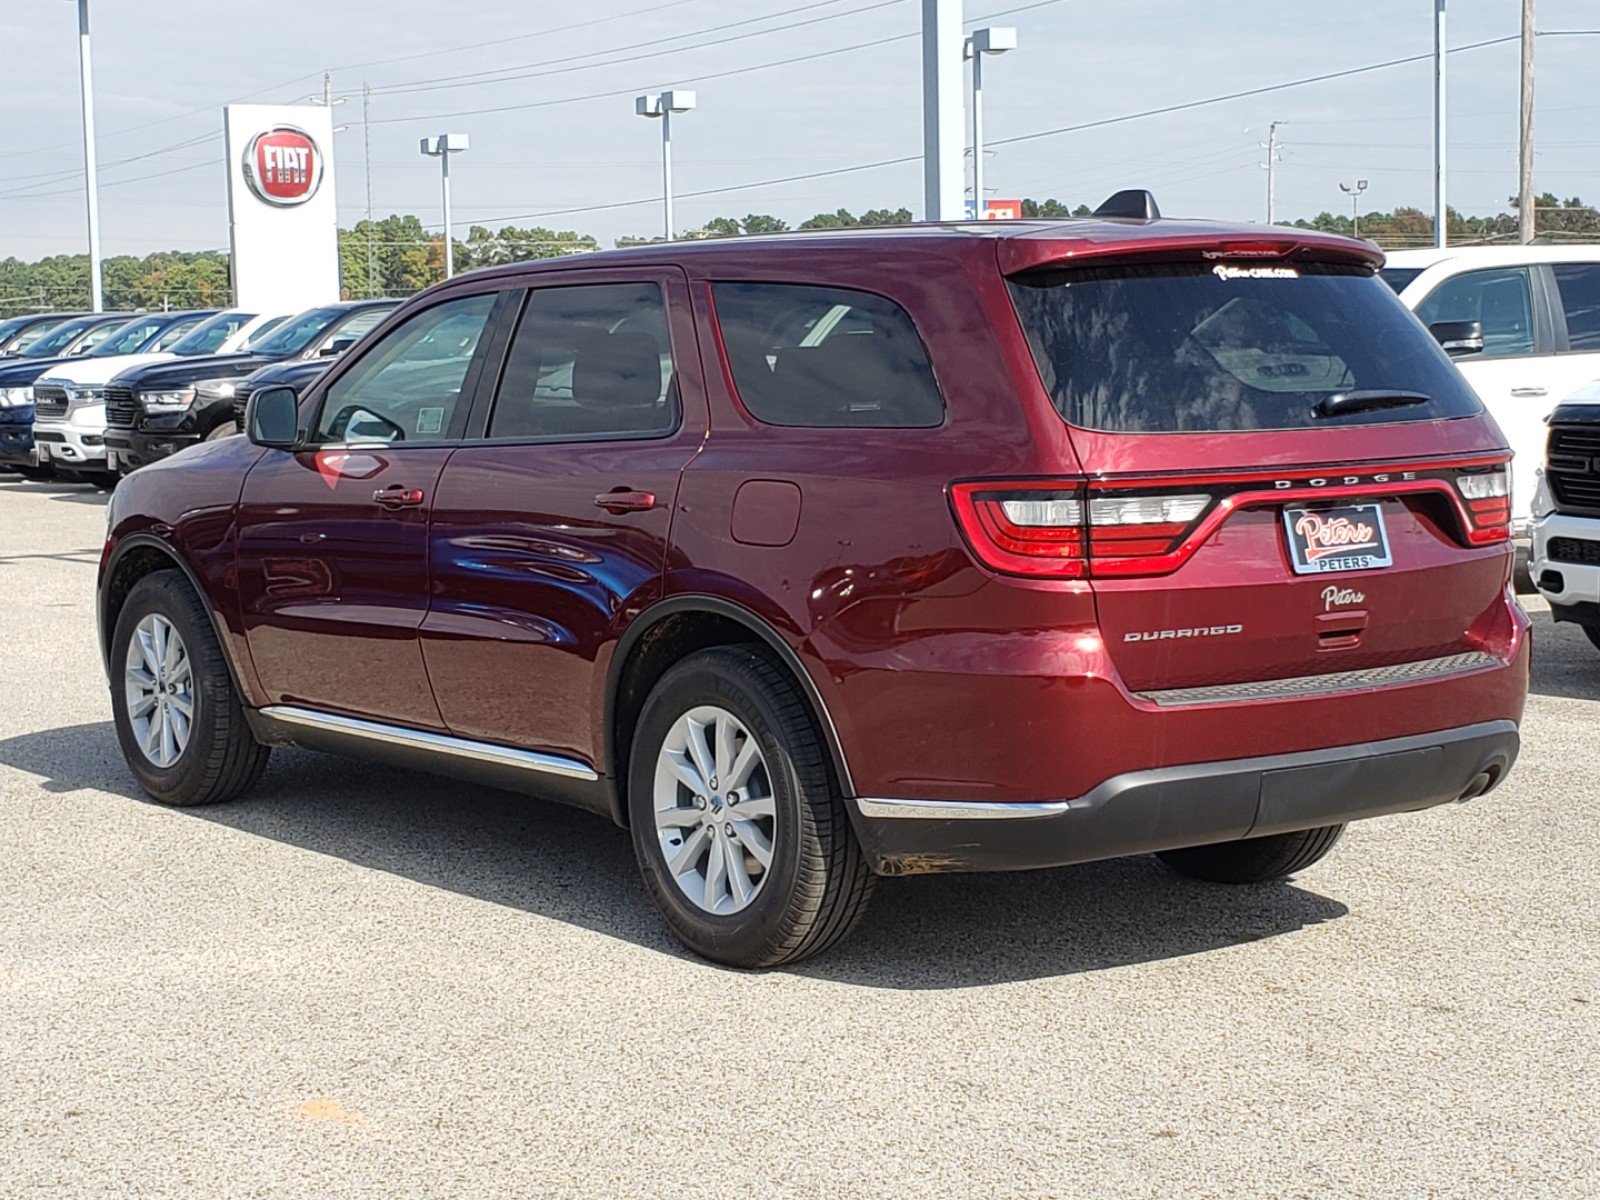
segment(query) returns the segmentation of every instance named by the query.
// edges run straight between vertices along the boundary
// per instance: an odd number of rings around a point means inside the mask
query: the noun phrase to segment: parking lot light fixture
[[[102,281],[97,190],[97,175],[88,0],[76,0],[79,30],[80,72],[86,207],[90,278],[90,296],[91,310],[96,313],[103,311]]]
[[[420,149],[424,155],[438,158],[441,164],[443,224],[445,245],[444,252],[445,280],[453,278],[453,237],[449,162],[451,154],[469,150],[469,136],[461,132],[421,138]]]
[[[1017,30],[1012,27],[986,27],[974,31],[965,42],[965,55],[972,61],[973,176],[974,216],[981,220],[985,215],[983,172],[982,65],[985,55],[997,55],[1018,48]]]
[[[1359,197],[1368,188],[1368,180],[1360,179],[1354,185],[1340,184],[1340,190],[1351,196],[1352,210],[1352,237],[1359,237],[1359,215],[1358,211]]]
[[[635,97],[635,110],[637,115],[662,120],[662,152],[663,174],[664,238],[670,243],[674,238],[671,162],[671,114],[688,112],[697,106],[695,91],[679,89]]]

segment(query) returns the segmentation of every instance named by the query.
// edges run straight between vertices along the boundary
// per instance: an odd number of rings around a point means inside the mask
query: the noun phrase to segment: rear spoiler
[[[1220,235],[1216,232],[1163,231],[1155,224],[1122,235],[1072,236],[1066,229],[1048,236],[1023,236],[996,240],[999,271],[1008,277],[1048,267],[1067,268],[1076,265],[1099,265],[1110,262],[1175,261],[1253,261],[1291,265],[1303,261],[1365,266],[1375,270],[1385,262],[1383,252],[1370,243],[1313,232],[1263,228],[1259,235],[1243,231]]]

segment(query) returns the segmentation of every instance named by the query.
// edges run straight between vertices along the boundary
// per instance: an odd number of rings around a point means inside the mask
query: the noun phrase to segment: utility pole
[[[376,281],[375,241],[370,130],[370,110],[371,90],[369,84],[363,83],[363,129],[365,160],[365,214],[367,226],[367,297],[372,298],[377,294]]]
[[[1435,0],[1434,91],[1434,165],[1435,183],[1434,208],[1435,246],[1443,249],[1447,244],[1448,207],[1446,179],[1447,155],[1447,137],[1446,98],[1447,74],[1446,0]]]
[[[1536,37],[1535,14],[1535,0],[1522,0],[1519,172],[1519,236],[1522,244],[1532,243],[1536,234],[1536,202],[1533,177],[1534,47]]]
[[[325,71],[323,81],[323,96],[322,103],[324,107],[331,107],[333,102],[332,97],[331,72]]]
[[[1281,159],[1282,149],[1277,140],[1277,130],[1284,122],[1275,120],[1269,124],[1269,139],[1263,145],[1267,152],[1267,160],[1262,165],[1267,173],[1266,223],[1270,225],[1274,223],[1275,207],[1275,197],[1276,165]]]

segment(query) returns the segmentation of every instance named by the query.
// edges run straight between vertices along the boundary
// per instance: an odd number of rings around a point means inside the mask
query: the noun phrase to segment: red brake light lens
[[[1171,494],[1097,490],[1091,485],[1020,481],[1015,483],[954,484],[952,495],[958,519],[975,553],[985,565],[1004,573],[1051,578],[1081,578],[1090,574],[1123,575],[1160,571],[1163,564],[1150,561],[1170,555],[1213,502],[1209,493]]]
[[[1504,540],[1510,537],[1510,499],[1509,474],[1504,465],[1487,470],[1461,473],[1456,477],[1456,486],[1466,504],[1471,520],[1468,537],[1471,542],[1479,544]]]

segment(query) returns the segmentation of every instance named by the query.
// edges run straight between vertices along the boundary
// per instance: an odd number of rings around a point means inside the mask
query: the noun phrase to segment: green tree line
[[[418,215],[395,215],[338,231],[342,292],[348,298],[409,295],[443,279],[443,237],[426,229]],[[229,262],[225,251],[195,251],[112,257],[104,261],[105,304],[110,309],[225,307],[230,297]],[[0,317],[33,311],[86,308],[90,293],[87,255],[55,255],[31,263],[10,257],[0,261]],[[596,238],[576,231],[506,225],[497,230],[474,224],[453,246],[457,272],[510,263],[580,253],[600,248]],[[1327,212],[1293,222],[1295,227],[1370,238],[1388,250],[1433,244],[1432,216],[1416,208],[1400,207],[1391,211],[1362,214],[1354,223],[1350,215]],[[1600,240],[1600,212],[1577,197],[1562,199],[1547,192],[1536,201],[1536,229],[1540,240]],[[1515,200],[1506,212],[1481,218],[1449,210],[1449,237],[1454,243],[1515,241],[1519,233]],[[783,232],[791,226],[771,214],[751,213],[741,217],[717,217],[696,228],[679,231],[684,239],[724,238]],[[910,210],[873,208],[857,215],[843,208],[814,215],[794,227],[803,230],[903,224],[913,220]],[[1027,198],[1022,207],[1025,218],[1087,217],[1088,205]],[[653,244],[662,238],[622,237],[617,246]]]

